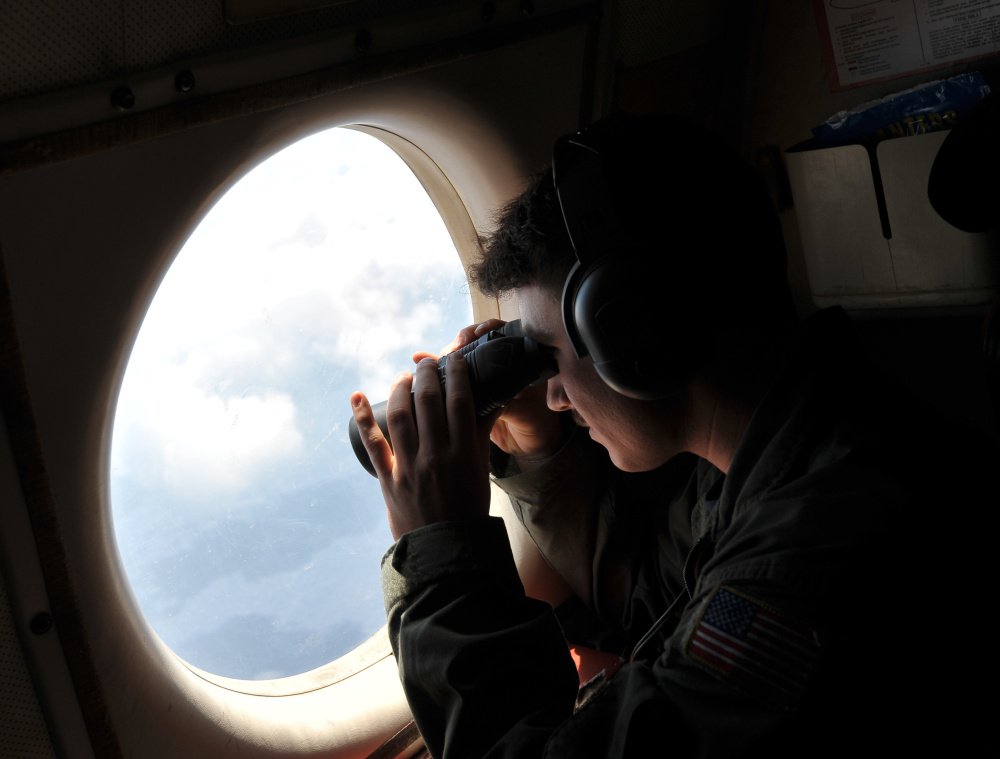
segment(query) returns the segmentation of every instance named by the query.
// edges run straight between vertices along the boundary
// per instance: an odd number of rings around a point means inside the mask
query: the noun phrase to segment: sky
[[[197,225],[168,270],[144,318],[124,376],[113,428],[110,473],[111,506],[118,551],[138,604],[154,630],[181,658],[213,674],[244,679],[267,679],[307,672],[348,652],[384,625],[378,562],[391,543],[378,483],[359,463],[348,440],[349,394],[360,388],[374,402],[385,399],[393,376],[412,367],[410,356],[416,350],[437,351],[472,319],[470,294],[455,248],[439,214],[414,175],[392,150],[370,135],[337,127],[305,138],[262,162],[225,193]]]

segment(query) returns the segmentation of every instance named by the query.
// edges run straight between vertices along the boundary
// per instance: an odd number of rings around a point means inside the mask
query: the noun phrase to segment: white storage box
[[[786,151],[786,159],[811,292],[817,306],[841,305],[849,309],[898,307],[975,305],[991,302],[1000,291],[1000,248],[993,234],[967,234],[943,220],[931,206],[927,196],[927,180],[935,156],[948,131],[884,140],[876,146],[874,171],[867,149],[859,144],[821,149],[797,146]],[[879,173],[885,201],[880,204],[876,190]]]

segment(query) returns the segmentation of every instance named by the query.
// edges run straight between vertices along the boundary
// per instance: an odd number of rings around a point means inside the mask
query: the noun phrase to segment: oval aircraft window
[[[373,402],[384,399],[395,373],[412,367],[412,350],[440,350],[473,315],[469,289],[455,246],[437,210],[413,173],[396,153],[372,135],[336,127],[301,140],[259,164],[221,198],[198,225],[167,272],[144,319],[126,369],[115,416],[111,453],[111,507],[118,549],[136,600],[153,629],[182,660],[211,674],[247,680],[275,679],[313,670],[350,652],[384,625],[379,574],[380,558],[391,542],[378,484],[359,463],[348,440],[349,393],[361,388]]]

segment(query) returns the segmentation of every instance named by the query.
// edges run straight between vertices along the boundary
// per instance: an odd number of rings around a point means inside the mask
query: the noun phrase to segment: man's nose
[[[548,380],[546,392],[546,403],[549,409],[556,412],[566,411],[570,409],[571,405],[566,395],[561,381],[558,374]]]

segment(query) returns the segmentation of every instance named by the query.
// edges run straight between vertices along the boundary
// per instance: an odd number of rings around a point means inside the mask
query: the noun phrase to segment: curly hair
[[[473,285],[488,296],[500,297],[518,288],[532,284],[542,285],[557,292],[576,259],[563,219],[550,168],[546,167],[531,177],[525,190],[499,211],[495,218],[495,232],[491,235],[480,235],[481,258],[470,267],[469,277]]]
[[[628,240],[611,255],[625,255],[644,298],[684,300],[703,319],[724,319],[738,311],[741,319],[786,320],[794,309],[786,276],[786,253],[780,223],[763,179],[718,136],[685,118],[670,114],[612,115],[586,128],[601,153],[604,179]],[[499,297],[526,285],[540,285],[559,297],[564,281],[576,258],[553,181],[551,165],[533,175],[525,190],[497,213],[495,231],[480,238],[481,258],[471,267],[470,279],[484,294]]]

